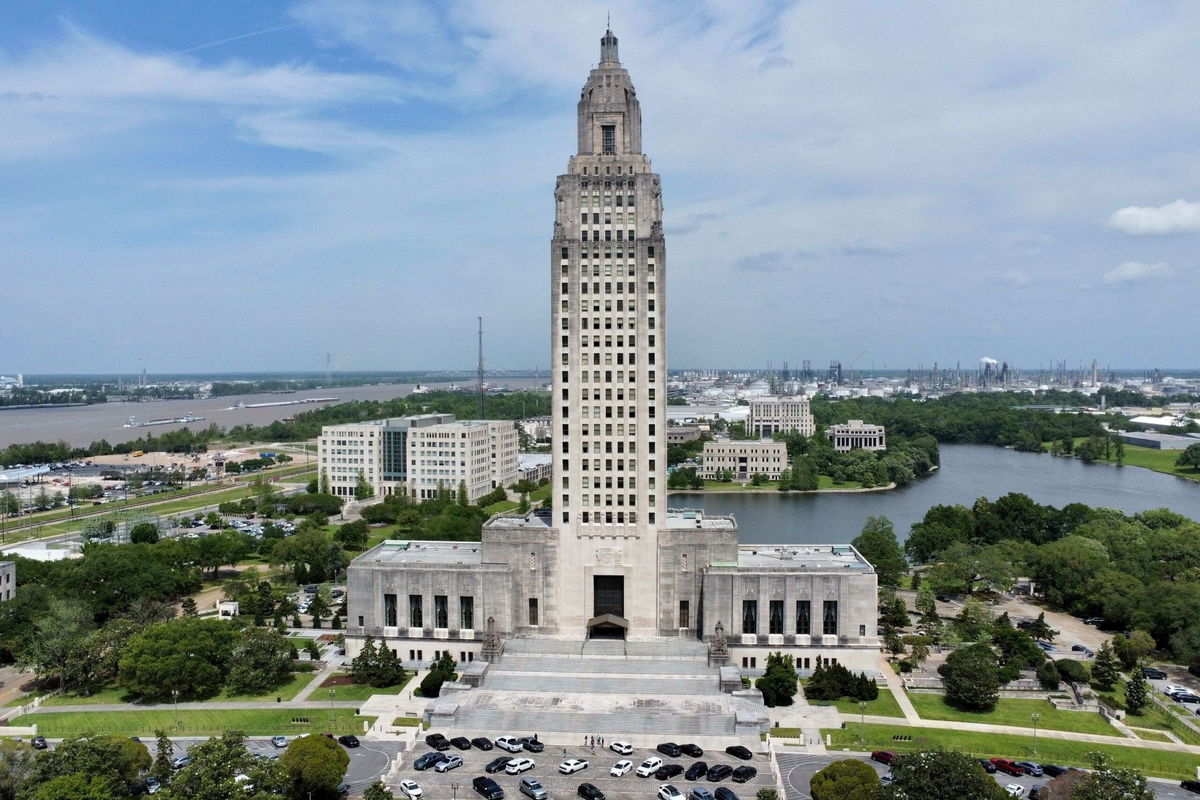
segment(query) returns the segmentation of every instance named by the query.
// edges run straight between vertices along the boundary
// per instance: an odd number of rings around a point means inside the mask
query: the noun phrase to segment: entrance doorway
[[[593,596],[594,600],[593,617],[588,624],[588,638],[605,638],[624,639],[628,626],[624,612],[624,576],[596,575],[593,579]]]

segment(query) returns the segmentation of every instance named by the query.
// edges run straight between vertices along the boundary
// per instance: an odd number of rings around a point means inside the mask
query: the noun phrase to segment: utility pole
[[[477,375],[477,383],[478,401],[479,405],[478,414],[479,419],[484,419],[484,368],[482,316],[478,318],[478,352]]]

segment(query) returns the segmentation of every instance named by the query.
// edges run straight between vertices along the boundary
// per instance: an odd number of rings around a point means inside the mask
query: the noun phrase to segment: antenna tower
[[[484,399],[485,395],[484,386],[484,368],[482,316],[478,318],[478,352],[477,375],[477,386],[479,409],[479,419],[484,419]]]

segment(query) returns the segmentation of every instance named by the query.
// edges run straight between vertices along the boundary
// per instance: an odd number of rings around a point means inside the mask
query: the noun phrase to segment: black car
[[[1200,665],[1194,664],[1188,667],[1188,672],[1194,676],[1200,677]],[[1162,676],[1165,678],[1165,674]]]
[[[413,764],[414,769],[419,770],[424,770],[434,766],[447,758],[441,752],[432,751],[424,754],[416,759]]]
[[[742,760],[751,760],[753,756],[752,752],[747,748],[741,745],[736,745],[725,748],[726,753]]]
[[[731,790],[725,787],[718,787],[714,793],[715,800],[739,800],[738,796]]]
[[[478,776],[473,779],[472,783],[474,790],[487,800],[502,800],[504,793],[502,789],[495,780],[484,776]]]
[[[1142,667],[1142,674],[1143,678],[1155,680],[1167,679],[1167,673],[1158,669],[1150,667]]]
[[[593,785],[589,783],[583,783],[578,786],[577,792],[578,796],[587,800],[605,800],[605,794]]]
[[[665,764],[655,772],[655,778],[659,780],[667,780],[683,773],[684,771],[682,766],[678,764]]]
[[[700,758],[703,754],[704,750],[697,745],[690,743],[679,746],[682,753],[692,758]]]
[[[996,766],[989,759],[977,759],[978,762],[983,769],[989,774],[994,774],[997,770]]]
[[[48,743],[44,736],[38,736],[34,737],[31,741],[31,745],[34,749],[43,750],[48,748]]]
[[[344,746],[348,748],[356,748],[360,746],[360,741],[355,735],[349,734],[340,736],[337,741]]]
[[[678,744],[671,742],[659,743],[656,748],[657,751],[669,757],[676,758],[680,756],[682,752],[682,748]]]
[[[485,768],[485,772],[491,774],[503,771],[506,767],[510,760],[512,760],[511,756],[501,756],[488,763]]]
[[[704,761],[696,761],[689,767],[685,773],[685,779],[689,781],[693,781],[697,780],[707,772],[708,766]]]
[[[1200,780],[1185,780],[1180,783],[1180,787],[1194,793],[1200,794]]]
[[[464,737],[459,736],[450,740],[450,744],[463,751],[471,749],[472,745],[471,741]]]
[[[733,769],[732,780],[737,783],[744,783],[749,781],[757,776],[757,769],[751,766],[743,765]]]
[[[477,749],[484,751],[489,751],[493,749],[493,742],[485,737],[478,737],[470,740],[470,743]]]
[[[442,733],[434,733],[426,736],[425,741],[426,745],[440,751],[448,750],[451,746],[449,741]]]
[[[1177,692],[1171,695],[1171,697],[1175,702],[1182,703],[1200,703],[1200,696],[1193,693],[1184,691],[1186,692]]]
[[[1043,765],[1043,774],[1047,777],[1056,777],[1068,771],[1068,768],[1060,765]]]
[[[539,741],[534,737],[522,737],[517,740],[526,751],[537,753],[543,752],[545,748],[544,744]]]
[[[709,768],[706,775],[706,780],[717,782],[731,776],[733,768],[727,765],[721,764],[716,764]]]

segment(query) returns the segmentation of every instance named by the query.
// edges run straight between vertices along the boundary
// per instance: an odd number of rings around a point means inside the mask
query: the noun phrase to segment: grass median
[[[1137,769],[1147,775],[1177,779],[1192,778],[1200,756],[1192,753],[1168,751],[1116,744],[1101,744],[1039,737],[1034,751],[1032,736],[871,724],[864,725],[850,724],[845,729],[820,731],[831,738],[831,751],[841,749],[862,751],[885,750],[908,752],[939,747],[966,753],[979,758],[1001,757],[1019,760],[1032,759],[1039,762],[1084,767],[1090,766],[1089,756],[1090,752],[1101,752],[1110,758],[1115,765]],[[894,736],[911,738],[898,740]]]
[[[281,709],[216,710],[180,710],[177,715],[172,709],[136,711],[88,712],[49,712],[23,715],[11,721],[16,726],[37,725],[39,734],[51,738],[58,738],[90,732],[124,736],[152,737],[159,728],[180,736],[218,736],[227,731],[236,730],[251,736],[294,735],[309,733],[362,734],[366,726],[373,724],[375,717],[356,716],[353,709]]]
[[[336,673],[325,680],[310,696],[311,700],[318,701],[330,699],[337,701],[363,701],[375,695],[394,695],[399,694],[413,677],[410,672],[403,683],[389,687],[377,688],[362,684],[353,683],[349,675],[344,673]]]
[[[226,688],[216,695],[206,699],[211,702],[274,702],[277,697],[283,700],[291,700],[316,677],[313,672],[295,673],[289,682],[271,691],[260,694],[241,694],[233,692]],[[93,705],[127,703],[138,703],[140,698],[129,695],[122,687],[107,687],[90,695],[82,696],[71,694],[53,695],[42,700],[42,706],[83,705]]]
[[[960,710],[946,705],[941,694],[910,693],[909,697],[919,716],[924,719],[1006,725],[1033,729],[1031,714],[1039,714],[1038,729],[1055,730],[1101,735],[1116,736],[1121,735],[1097,712],[1060,711],[1044,700],[1028,699],[1000,698],[994,711],[988,712],[973,712]]]
[[[861,714],[892,717],[904,717],[903,712],[893,694],[890,690],[881,688],[877,699],[873,701],[866,701],[865,711],[859,707],[859,701],[843,698],[833,702],[839,712],[848,717],[856,717]],[[821,705],[820,701],[813,703],[809,703],[816,705]]]

